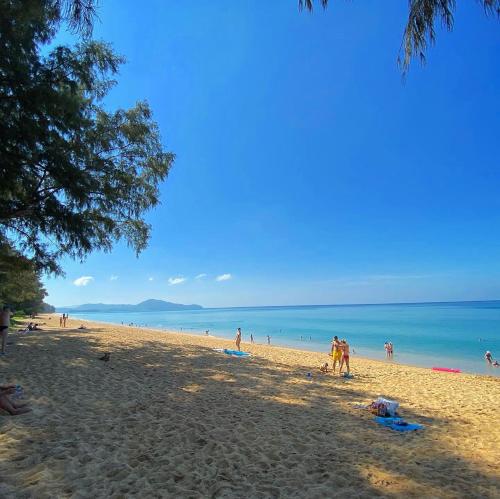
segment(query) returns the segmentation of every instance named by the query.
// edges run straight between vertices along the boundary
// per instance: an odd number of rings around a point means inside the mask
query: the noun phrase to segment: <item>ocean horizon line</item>
[[[296,308],[305,308],[348,307],[377,306],[393,306],[416,305],[443,305],[485,303],[500,303],[500,299],[474,300],[452,300],[438,301],[392,302],[370,303],[356,303],[334,304],[308,304],[286,305],[252,305],[230,306],[208,307],[202,306],[202,310],[222,310],[255,309]],[[87,304],[81,304],[77,305],[65,305],[55,306],[55,310],[63,308],[74,308],[82,306]],[[135,304],[109,303],[99,303],[99,305],[133,305]],[[108,313],[120,313],[120,311],[108,311]],[[171,310],[174,312],[179,310]]]

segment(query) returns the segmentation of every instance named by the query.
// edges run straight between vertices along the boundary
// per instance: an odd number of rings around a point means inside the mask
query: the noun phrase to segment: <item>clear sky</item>
[[[178,156],[170,176],[161,188],[162,205],[147,215],[154,232],[148,249],[137,258],[125,245],[118,245],[111,254],[95,253],[82,263],[64,259],[65,278],[47,279],[48,302],[57,306],[85,303],[134,303],[149,298],[211,306],[356,303],[500,298],[500,63],[500,22],[486,17],[477,2],[459,2],[453,34],[439,30],[437,45],[428,51],[427,66],[414,61],[405,84],[395,63],[407,14],[407,1],[381,0],[332,1],[329,9],[298,13],[295,0],[257,2],[225,0],[168,1],[102,0],[94,37],[111,42],[128,61],[107,101],[110,108],[131,106],[136,100],[147,99],[152,107],[166,147]]]

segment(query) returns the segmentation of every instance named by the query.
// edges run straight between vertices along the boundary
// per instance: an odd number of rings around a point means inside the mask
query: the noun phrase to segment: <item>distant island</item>
[[[135,305],[129,304],[105,304],[101,303],[95,304],[85,304],[74,306],[56,307],[56,312],[139,312],[167,311],[188,310],[196,310],[203,309],[201,305],[193,304],[187,305],[174,303],[161,300],[150,299]]]

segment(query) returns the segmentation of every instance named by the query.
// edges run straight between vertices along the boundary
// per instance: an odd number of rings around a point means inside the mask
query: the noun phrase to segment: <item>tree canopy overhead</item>
[[[113,52],[109,45],[87,40],[74,47],[58,46],[42,55],[42,48],[52,41],[64,16],[68,16],[74,28],[88,23],[95,1],[17,0],[0,0],[0,206],[0,236],[32,258],[38,269],[59,273],[58,258],[64,254],[80,259],[95,249],[110,250],[114,242],[123,238],[137,253],[146,246],[151,227],[144,221],[144,213],[159,202],[159,183],[166,178],[174,158],[174,154],[164,151],[158,129],[147,102],[140,102],[130,109],[109,112],[103,105],[103,99],[115,83],[114,79],[123,60]]]
[[[456,8],[456,0],[408,0],[409,8],[408,20],[404,32],[400,52],[398,58],[398,62],[405,74],[409,69],[411,61],[414,57],[418,57],[423,62],[425,62],[425,53],[429,44],[434,44],[436,39],[436,25],[439,21],[448,31],[452,31],[454,22],[453,14]],[[495,15],[500,18],[500,0],[477,0],[482,6],[487,15]],[[300,9],[306,8],[307,10],[312,11],[314,6],[314,0],[298,0]],[[318,4],[325,8],[329,5],[329,0],[318,0]]]

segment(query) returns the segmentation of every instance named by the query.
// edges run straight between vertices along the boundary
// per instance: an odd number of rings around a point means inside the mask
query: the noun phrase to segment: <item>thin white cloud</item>
[[[208,275],[205,273],[201,273],[197,275],[196,274],[195,279],[200,279],[205,277]]]
[[[230,280],[232,277],[233,276],[229,273],[225,273],[227,274],[224,274],[217,276],[215,280],[219,282],[224,281]]]
[[[170,277],[168,280],[169,285],[177,285],[182,283],[186,281],[186,277],[182,277],[178,276],[180,277]]]
[[[74,285],[79,287],[84,286],[86,286],[95,279],[91,276],[81,276],[73,281],[73,283]]]
[[[115,275],[111,275],[110,277],[110,281],[114,281],[118,280],[119,276]]]
[[[153,281],[154,279],[154,277],[150,277],[149,276],[148,281]]]

